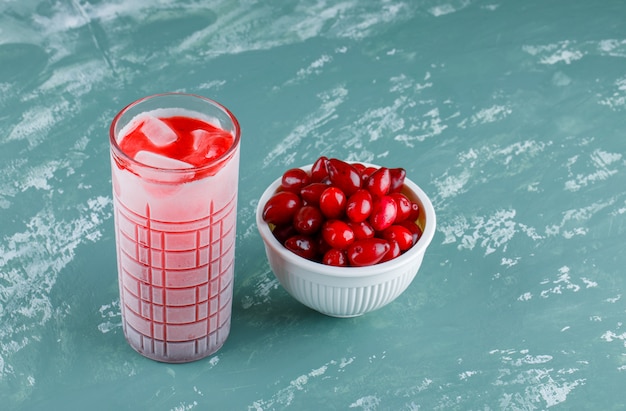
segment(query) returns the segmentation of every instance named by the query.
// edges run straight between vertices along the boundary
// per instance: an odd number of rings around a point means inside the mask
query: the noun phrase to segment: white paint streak
[[[572,42],[566,40],[566,41],[537,46],[527,45],[523,46],[522,50],[533,56],[539,56],[539,63],[541,64],[552,65],[560,63],[570,64],[575,61],[582,59],[586,53],[579,49],[577,45]]]
[[[246,295],[242,299],[242,308],[247,309],[252,307],[258,305],[266,303],[270,301],[270,295],[271,291],[278,289],[280,285],[279,281],[272,275],[264,277],[256,284],[253,296]]]
[[[611,199],[606,202],[596,202],[582,208],[565,210],[562,214],[562,218],[559,224],[550,225],[545,227],[545,231],[546,237],[560,235],[567,239],[573,238],[573,237],[586,235],[588,232],[588,228],[586,224],[589,219],[597,213],[613,204],[614,200]]]
[[[493,355],[498,354],[504,366],[500,370],[500,374],[494,385],[499,386],[505,392],[500,396],[499,409],[522,409],[526,410],[548,408],[565,402],[569,394],[576,388],[585,384],[586,380],[582,378],[574,378],[580,370],[576,368],[543,368],[548,364],[552,362],[554,358],[550,355],[531,355],[528,350],[519,350],[509,349],[501,350],[497,349],[489,352]]]
[[[70,107],[68,102],[63,99],[59,99],[56,103],[47,105],[33,106],[24,113],[19,123],[14,126],[9,133],[5,141],[22,140],[27,140],[31,148],[37,145],[46,138],[51,129],[61,120],[67,117]]]
[[[457,248],[461,250],[465,249],[472,250],[477,246],[483,248],[486,255],[493,253],[497,250],[506,251],[508,243],[519,230],[518,225],[514,220],[516,214],[515,210],[509,209],[496,210],[492,215],[486,217],[478,216],[468,219],[464,216],[458,216],[448,224],[443,224],[439,227],[445,236],[443,244],[458,243]]]
[[[618,153],[610,153],[596,148],[589,157],[590,167],[594,169],[591,173],[587,174],[579,173],[574,174],[571,170],[579,158],[578,156],[572,158],[568,166],[570,179],[565,182],[565,189],[569,191],[577,191],[582,188],[594,183],[606,180],[619,173],[620,169],[623,169],[624,163],[622,154]]]
[[[122,326],[120,305],[119,298],[110,304],[104,305],[100,307],[99,312],[102,317],[104,321],[97,326],[98,330],[104,334],[105,334],[115,329],[123,327]]]
[[[483,174],[483,170],[490,167],[498,167],[502,176],[517,173],[532,166],[529,160],[537,157],[553,144],[549,142],[543,142],[532,140],[523,140],[504,146],[485,146],[478,148],[471,148],[457,155],[458,160],[451,168],[447,170],[439,177],[435,177],[433,181],[438,190],[434,200],[454,198],[481,184],[493,184],[493,175],[488,178]]]
[[[480,110],[474,114],[469,118],[463,119],[457,126],[461,128],[471,127],[488,123],[492,123],[503,119],[507,117],[512,113],[512,109],[509,107],[501,105],[493,105],[493,106],[486,108]]]
[[[319,367],[315,368],[304,374],[299,375],[293,379],[284,387],[275,392],[269,399],[261,399],[253,401],[248,407],[248,411],[267,411],[291,406],[297,395],[307,392],[307,385],[313,380],[324,377],[327,373],[333,370],[339,372],[353,361],[339,360],[341,361],[332,360]]]
[[[0,379],[14,372],[9,360],[17,352],[38,338],[43,326],[50,320],[55,309],[50,300],[49,295],[60,271],[73,260],[77,248],[80,244],[97,241],[101,236],[100,228],[103,222],[111,217],[111,199],[104,197],[89,198],[86,203],[77,205],[78,216],[70,220],[59,220],[51,208],[47,207],[40,211],[27,222],[25,230],[2,238],[0,245],[0,277],[2,281],[0,287]]]
[[[360,398],[355,401],[349,405],[349,408],[357,408],[361,409],[365,411],[373,411],[377,410],[380,404],[381,400],[379,397],[373,395],[369,395]]]
[[[318,96],[322,102],[320,108],[310,115],[305,118],[302,124],[298,125],[268,153],[263,162],[263,167],[270,165],[281,164],[286,166],[294,163],[296,152],[293,148],[299,144],[302,140],[327,123],[336,118],[336,114],[337,108],[346,100],[349,91],[343,86],[339,86],[335,88],[319,94]]]

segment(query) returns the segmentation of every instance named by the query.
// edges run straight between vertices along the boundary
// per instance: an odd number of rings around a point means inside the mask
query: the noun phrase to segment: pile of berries
[[[289,169],[283,174],[279,188],[264,206],[262,215],[265,222],[272,225],[275,238],[289,250],[306,259],[332,266],[368,266],[396,258],[414,245],[422,234],[420,227],[416,224],[421,210],[418,204],[401,192],[406,174],[403,168],[372,167],[357,163],[349,163],[338,159],[321,156],[313,165],[309,172],[298,168]]]

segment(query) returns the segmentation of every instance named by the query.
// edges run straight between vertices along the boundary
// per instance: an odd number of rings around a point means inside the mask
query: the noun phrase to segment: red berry
[[[323,223],[321,232],[324,240],[332,248],[344,249],[354,242],[354,233],[348,224],[340,220],[329,220]]]
[[[344,214],[347,200],[346,196],[342,190],[336,187],[330,186],[323,191],[320,196],[319,203],[320,209],[324,216],[329,219],[336,219],[342,217]]]
[[[370,238],[374,237],[376,233],[370,224],[366,221],[355,223],[357,222],[348,222],[348,225],[353,229],[355,236],[355,240]]]
[[[351,222],[361,222],[366,220],[372,212],[373,202],[370,192],[364,189],[359,189],[348,198],[346,206],[346,215]]]
[[[365,184],[372,174],[378,170],[378,168],[370,166],[368,166],[361,172],[362,180]]]
[[[389,250],[391,246],[388,241],[378,238],[370,238],[372,239],[357,240],[348,247],[347,252],[348,260],[351,266],[367,266],[376,264],[381,261],[384,256]]]
[[[319,255],[323,256],[326,252],[332,248],[324,239],[321,230],[321,228],[316,237],[318,255]]]
[[[411,211],[408,217],[411,221],[417,221],[419,217],[421,212],[421,208],[417,202],[412,201],[411,204]]]
[[[389,241],[390,247],[389,251],[384,255],[380,262],[385,262],[394,259],[399,256],[402,252],[398,243],[392,240],[393,241]]]
[[[360,173],[358,174],[362,174],[363,170],[365,170],[366,166],[364,164],[360,163],[352,163],[352,166]]]
[[[302,257],[310,260],[314,260],[317,255],[317,250],[315,242],[310,236],[302,235],[299,234],[291,237],[286,240],[284,245],[288,249],[294,253]]]
[[[396,241],[401,251],[405,251],[410,248],[413,244],[413,235],[411,231],[407,228],[401,225],[395,225],[395,224],[385,229],[382,233],[382,238],[383,238],[389,241]]]
[[[322,261],[323,264],[334,266],[347,266],[348,264],[347,254],[345,250],[335,249],[337,248],[332,248],[326,252],[323,256]]]
[[[311,182],[321,182],[328,177],[327,163],[328,159],[324,156],[320,156],[315,162],[312,166],[310,174],[310,178]]]
[[[321,212],[317,207],[309,205],[305,205],[298,210],[295,215],[293,221],[293,225],[296,231],[301,234],[311,235],[317,233],[321,226],[324,220],[324,218]]]
[[[405,169],[401,168],[393,168],[389,170],[390,172],[391,183],[389,192],[392,193],[401,191],[406,175]]]
[[[360,188],[361,188],[361,175],[352,165],[341,160],[335,159],[328,159],[327,166],[329,178],[332,184],[342,190],[346,196],[350,196]]]
[[[370,192],[373,197],[381,197],[388,194],[391,183],[390,173],[389,168],[381,167],[369,176],[365,184],[365,188]]]
[[[287,224],[278,226],[275,226],[272,232],[274,236],[280,243],[284,245],[285,241],[290,237],[294,235],[298,234],[294,227],[292,223]]]
[[[408,219],[397,223],[402,226],[403,226],[409,230],[411,232],[412,236],[412,242],[414,246],[422,235],[422,229],[413,221]]]
[[[374,208],[368,220],[375,231],[382,231],[394,223],[397,215],[397,207],[395,201],[389,196],[383,196],[374,201]]]
[[[264,221],[271,224],[280,225],[286,224],[291,222],[296,212],[302,205],[302,201],[297,194],[287,191],[280,191],[272,196],[265,205],[262,216],[263,216]]]
[[[321,194],[325,189],[329,187],[327,184],[321,183],[312,183],[307,185],[300,189],[300,196],[305,203],[318,205]]]
[[[403,193],[395,192],[388,195],[396,202],[397,210],[396,222],[402,221],[408,218],[411,212],[411,202]]]
[[[286,171],[283,175],[281,181],[282,188],[286,191],[290,191],[295,193],[299,193],[300,189],[308,184],[310,179],[309,174],[305,171],[299,168],[294,168]]]

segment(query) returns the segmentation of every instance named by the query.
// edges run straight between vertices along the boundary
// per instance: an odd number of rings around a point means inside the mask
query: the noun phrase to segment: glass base
[[[224,324],[213,332],[206,336],[195,340],[168,342],[151,338],[142,334],[126,324],[124,331],[127,342],[133,349],[143,356],[156,361],[168,363],[183,363],[196,361],[216,353],[224,344],[228,337],[230,330],[230,318]]]

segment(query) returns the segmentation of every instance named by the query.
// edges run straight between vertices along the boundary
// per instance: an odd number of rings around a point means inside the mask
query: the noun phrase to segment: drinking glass
[[[181,93],[168,93],[145,97],[128,105],[115,116],[110,127],[110,146],[117,259],[121,311],[124,335],[131,347],[144,356],[158,361],[174,363],[194,361],[212,354],[222,347],[230,333],[234,274],[237,198],[240,149],[240,129],[238,121],[228,109],[214,101],[200,96]],[[181,168],[156,167],[135,160],[120,148],[119,139],[138,115],[162,112],[174,112],[203,120],[231,134],[234,142],[224,154],[200,166]]]

